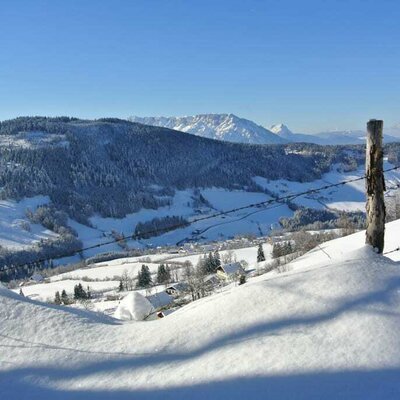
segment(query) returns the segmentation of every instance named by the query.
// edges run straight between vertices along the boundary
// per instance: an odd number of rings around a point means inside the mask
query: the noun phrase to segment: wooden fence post
[[[383,151],[382,144],[383,124],[383,120],[370,120],[367,124],[366,166],[366,189],[367,197],[366,210],[367,218],[366,243],[370,245],[379,253],[383,253],[384,243],[384,237],[386,210],[384,200],[385,183],[383,169]]]

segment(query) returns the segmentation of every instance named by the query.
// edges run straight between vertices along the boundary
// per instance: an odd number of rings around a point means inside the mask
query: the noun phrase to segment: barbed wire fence
[[[182,228],[201,222],[232,214],[244,210],[266,206],[279,203],[283,204],[299,197],[320,192],[332,188],[342,186],[367,179],[365,174],[363,176],[343,181],[314,188],[293,194],[289,194],[284,196],[279,196],[268,200],[250,204],[215,213],[166,227],[150,230],[116,238],[112,240],[85,247],[77,250],[62,253],[57,257],[45,257],[26,263],[13,264],[0,266],[0,273],[12,270],[17,270],[24,267],[26,268],[52,261],[57,258],[65,258],[80,255],[83,259],[83,252],[129,240],[139,240],[146,236],[156,236],[169,231]],[[400,165],[383,170],[384,173],[394,171],[400,169]],[[396,251],[400,251],[399,247],[384,254],[384,255],[392,253]],[[268,207],[259,211],[264,211],[270,209]]]

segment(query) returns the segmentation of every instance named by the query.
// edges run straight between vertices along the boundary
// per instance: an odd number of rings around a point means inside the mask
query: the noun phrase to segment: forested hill
[[[360,146],[330,146],[326,147],[309,144],[259,145],[235,144],[208,139],[163,128],[148,126],[117,119],[103,119],[92,121],[69,118],[21,117],[13,120],[3,121],[0,126],[0,177],[1,197],[18,199],[38,195],[48,195],[55,206],[65,211],[76,220],[83,221],[89,216],[99,212],[102,216],[121,217],[142,208],[156,208],[167,203],[175,188],[213,187],[256,189],[251,178],[257,176],[273,179],[285,178],[290,180],[307,181],[316,179],[334,163],[341,162],[350,168],[363,159],[364,149]]]

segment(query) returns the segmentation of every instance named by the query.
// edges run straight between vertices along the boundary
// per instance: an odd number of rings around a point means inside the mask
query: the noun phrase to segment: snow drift
[[[152,305],[144,296],[137,292],[133,292],[125,296],[118,306],[114,314],[115,318],[122,320],[135,320],[139,321],[143,320],[151,314],[154,310]]]
[[[0,397],[7,399],[104,399],[108,398],[137,399],[201,399],[205,398],[298,399],[320,398],[329,399],[399,399],[400,392],[400,264],[385,257],[377,255],[363,245],[364,235],[356,234],[346,238],[346,242],[332,241],[323,246],[324,251],[314,251],[289,266],[291,271],[279,275],[267,274],[225,292],[191,303],[163,319],[146,322],[121,322],[94,314],[64,307],[51,306],[20,297],[6,289],[0,289]],[[400,220],[388,225],[388,234],[398,236]]]

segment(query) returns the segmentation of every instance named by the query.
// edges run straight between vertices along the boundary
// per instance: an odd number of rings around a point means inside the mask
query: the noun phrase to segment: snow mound
[[[143,320],[151,314],[154,310],[152,304],[144,296],[137,292],[132,292],[127,295],[120,303],[117,308],[114,314],[114,317],[121,320],[135,320],[139,321]]]

